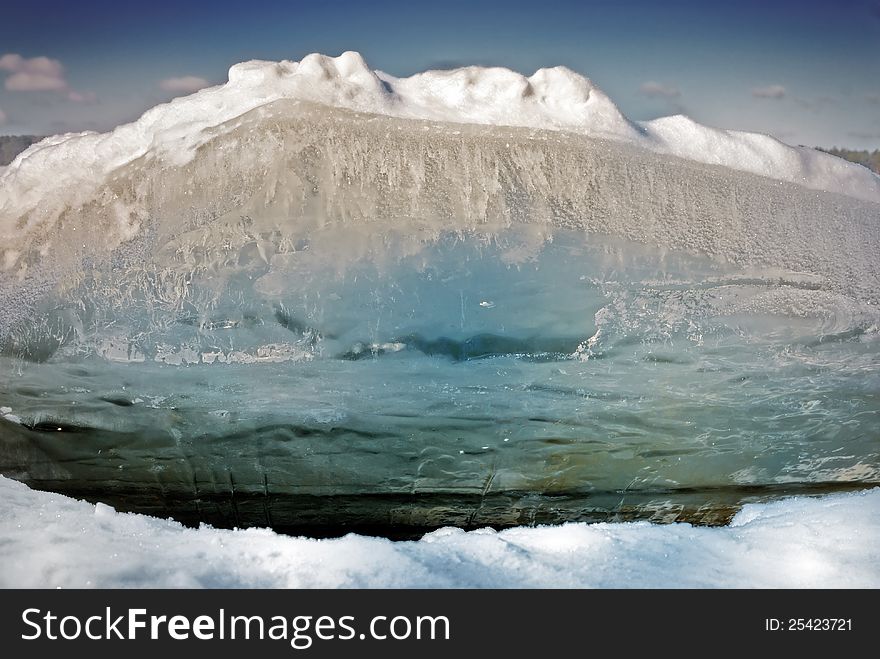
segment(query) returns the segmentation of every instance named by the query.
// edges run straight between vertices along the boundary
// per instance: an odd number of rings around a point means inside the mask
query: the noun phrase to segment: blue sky
[[[222,83],[231,64],[248,59],[298,59],[312,51],[335,55],[345,50],[360,50],[371,66],[399,76],[430,68],[472,64],[503,65],[529,74],[539,67],[564,64],[592,78],[633,120],[684,112],[709,125],[770,133],[790,143],[880,148],[880,0],[694,2],[690,0],[659,2],[568,1],[556,0],[493,2],[336,1],[329,3],[270,0],[191,2],[6,0],[0,8],[0,133],[45,133],[87,129],[104,130],[137,117],[146,109],[204,81]]]

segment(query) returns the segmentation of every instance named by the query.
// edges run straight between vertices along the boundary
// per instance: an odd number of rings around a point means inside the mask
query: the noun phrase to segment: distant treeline
[[[0,167],[8,165],[19,153],[23,151],[32,144],[43,138],[39,136],[23,135],[17,136],[0,136]]]
[[[834,147],[830,149],[826,149],[819,147],[815,147],[816,149],[839,157],[851,162],[863,165],[876,173],[880,174],[880,148],[872,152],[865,150],[853,150]]]

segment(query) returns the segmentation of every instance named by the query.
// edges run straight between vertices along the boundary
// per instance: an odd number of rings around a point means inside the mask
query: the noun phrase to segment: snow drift
[[[8,189],[2,208],[7,231],[9,217],[26,213],[49,193],[67,195],[75,205],[91,192],[76,187],[101,181],[115,169],[150,152],[181,164],[192,158],[196,148],[207,140],[205,131],[256,108],[281,99],[310,101],[334,107],[409,119],[522,127],[563,131],[630,142],[654,151],[809,186],[880,202],[880,179],[863,168],[811,149],[791,147],[765,135],[708,128],[680,115],[639,124],[629,121],[608,97],[588,79],[564,67],[541,69],[529,77],[503,68],[466,67],[450,71],[430,71],[401,79],[369,68],[359,53],[347,52],[335,58],[313,53],[299,62],[248,61],[231,67],[228,83],[153,108],[132,124],[124,125],[107,134],[82,133],[50,137],[21,154],[5,173],[2,185]]]
[[[441,529],[414,543],[351,535],[330,541],[280,536],[264,529],[226,531],[203,527],[197,530],[147,516],[117,513],[103,503],[96,506],[61,496],[35,491],[0,476],[0,535],[4,540],[0,547],[0,586],[8,588],[221,587],[352,588],[595,587],[678,588],[711,587],[816,588],[877,588],[880,582],[880,490],[818,498],[802,498],[746,506],[727,528],[701,528],[683,524],[568,524],[563,526],[513,529],[498,533],[487,529],[466,533],[453,528]]]

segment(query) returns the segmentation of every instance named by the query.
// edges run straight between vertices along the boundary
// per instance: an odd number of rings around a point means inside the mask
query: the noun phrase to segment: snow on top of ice
[[[416,542],[398,542],[354,535],[328,540],[288,537],[263,529],[238,530],[190,529],[170,520],[117,512],[103,504],[93,505],[54,494],[34,491],[22,484],[0,477],[0,538],[0,587],[13,587],[655,587],[880,587],[880,489],[818,498],[800,498],[745,506],[727,528],[694,527],[688,524],[610,523],[510,529],[500,533],[487,529],[467,533],[451,528],[439,530]]]
[[[357,111],[422,120],[512,126],[565,131],[633,143],[653,151],[710,163],[880,203],[880,178],[867,169],[811,149],[790,147],[766,135],[712,129],[680,115],[639,124],[629,121],[600,89],[586,78],[564,67],[541,69],[529,77],[504,68],[467,67],[449,71],[429,71],[401,79],[370,69],[359,53],[346,52],[336,58],[314,53],[297,62],[248,61],[231,67],[227,84],[208,88],[151,108],[140,119],[103,134],[90,132],[52,136],[28,148],[0,176],[0,235],[12,235],[22,228],[20,218],[32,212],[49,216],[88,203],[100,184],[118,168],[141,157],[156,157],[182,165],[194,157],[195,149],[210,138],[209,130],[256,108],[281,99],[304,100]]]
[[[641,123],[646,133],[654,141],[653,150],[701,162],[729,167],[801,184],[807,187],[839,192],[871,201],[880,201],[880,178],[866,168],[806,147],[792,147],[773,137],[763,134],[724,130],[705,126],[684,115],[675,115]]]
[[[639,128],[627,120],[611,100],[588,79],[564,67],[541,69],[528,78],[508,69],[496,67],[488,68],[472,66],[448,71],[429,71],[406,78],[397,78],[381,72],[376,72],[398,103],[387,112],[411,118],[438,120],[460,123],[488,124],[571,131],[610,138],[636,140],[639,136]]]
[[[413,119],[567,130],[610,137],[635,139],[639,132],[620,112],[610,99],[586,78],[564,67],[541,69],[529,78],[505,68],[469,66],[452,70],[437,70],[416,74],[408,78],[398,78],[383,72],[371,70],[359,53],[347,52],[335,58],[317,54],[308,55],[299,62],[277,62],[252,61],[234,65],[229,72],[229,84],[218,88],[225,95],[231,91],[246,91],[260,96],[277,94],[277,98],[291,98],[312,101],[347,109]]]

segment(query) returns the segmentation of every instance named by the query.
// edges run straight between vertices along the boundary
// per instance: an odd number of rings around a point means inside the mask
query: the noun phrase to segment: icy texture
[[[668,154],[691,145],[702,154],[731,153],[730,134],[698,127],[679,117],[633,127],[591,83],[563,69],[540,72],[528,80],[498,69],[432,72],[403,81],[375,75],[351,54],[282,64],[250,63],[233,68],[230,83],[152,110],[141,120],[107,135],[59,136],[34,146],[4,173],[0,190],[0,406],[0,472],[37,486],[79,496],[113,495],[128,509],[220,524],[399,529],[630,518],[724,522],[741,503],[786,494],[871,486],[880,482],[880,360],[880,226],[875,177],[836,160],[804,155],[759,136],[735,136],[736,159],[789,175],[838,167],[859,193],[830,192]]]
[[[66,205],[65,196],[46,194],[35,211],[9,218],[10,231],[0,247],[7,270],[0,274],[0,301],[8,312],[0,321],[0,340],[52,290],[68,289],[112,266],[114,278],[124,270],[164,290],[142,290],[144,296],[172,301],[187,292],[181,282],[201,274],[216,275],[221,282],[234,270],[286,260],[312,233],[326,227],[341,227],[338,250],[344,263],[390,232],[409,242],[412,248],[447,231],[476,232],[488,239],[516,222],[533,225],[537,241],[563,226],[675,249],[695,250],[737,264],[780,268],[819,276],[817,285],[875,304],[878,296],[879,205],[725,169],[657,155],[632,146],[557,132],[401,120],[380,115],[363,115],[304,102],[283,100],[266,105],[200,134],[206,142],[184,165],[172,164],[152,152],[119,168],[96,189],[77,187],[89,199],[84,207]],[[29,194],[58,177],[45,171],[28,185]],[[3,199],[12,200],[17,186],[0,188]],[[83,171],[80,167],[58,165],[66,171]]]
[[[120,513],[101,503],[96,506],[57,495],[34,491],[0,476],[0,538],[0,586],[22,588],[203,587],[378,588],[647,587],[880,588],[880,490],[812,499],[800,498],[747,507],[725,528],[699,528],[684,524],[657,526],[645,523],[558,526],[464,533],[455,529],[441,529],[416,542],[398,542],[353,535],[333,541],[279,536],[267,530],[226,531],[203,527],[194,531],[171,521]]]
[[[426,528],[635,518],[723,523],[741,503],[800,492],[825,492],[880,483],[880,337],[877,307],[822,287],[822,279],[775,268],[742,267],[703,256],[556,229],[549,242],[534,225],[517,225],[507,232],[450,234],[419,241],[391,230],[358,232],[336,226],[314,231],[287,254],[274,253],[269,239],[231,250],[221,266],[177,273],[112,267],[67,290],[0,360],[0,404],[9,409],[0,421],[0,472],[44,489],[116,502],[119,508],[223,525],[266,525],[309,532],[320,526],[409,534]]]
[[[237,118],[282,100],[309,101],[326,106],[398,118],[547,129],[626,142],[660,154],[678,156],[880,203],[880,179],[865,168],[810,149],[791,147],[767,136],[708,128],[679,115],[638,125],[627,120],[608,97],[589,80],[565,68],[541,69],[529,78],[505,69],[471,67],[450,71],[431,71],[402,79],[371,71],[358,53],[347,52],[336,58],[313,54],[298,62],[246,62],[230,68],[229,82],[153,108],[136,121],[105,134],[83,133],[50,137],[24,151],[0,176],[0,237],[7,241],[34,227],[56,225],[93,202],[112,203],[115,195],[106,191],[124,174],[120,169],[140,163],[156,168],[187,165],[221,131],[234,131]],[[123,241],[142,228],[132,216],[151,211],[143,198],[133,207],[128,199],[118,204],[118,236]],[[6,249],[1,266],[10,268],[17,263],[17,251]]]

